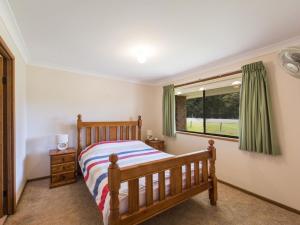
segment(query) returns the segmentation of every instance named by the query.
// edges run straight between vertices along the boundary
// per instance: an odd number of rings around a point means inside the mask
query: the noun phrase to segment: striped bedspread
[[[91,145],[81,152],[78,160],[87,186],[94,198],[103,217],[104,224],[107,224],[109,212],[109,200],[108,177],[109,155],[113,153],[117,154],[119,159],[118,162],[119,166],[122,167],[138,164],[165,158],[174,157],[172,155],[156,150],[140,141],[119,141],[115,142],[104,142]],[[128,191],[128,187],[127,183],[122,183],[120,190],[120,213],[126,212],[129,203],[126,200]],[[144,190],[144,180],[140,179],[140,190]]]

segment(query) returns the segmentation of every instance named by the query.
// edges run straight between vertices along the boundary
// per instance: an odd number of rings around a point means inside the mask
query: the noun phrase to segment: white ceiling
[[[300,12],[300,0],[229,0],[225,1],[215,0],[113,0],[21,0],[9,0],[12,9],[30,54],[30,63],[53,67],[67,68],[72,70],[144,82],[156,81],[196,69],[204,65],[223,58],[239,54],[300,35]],[[140,44],[151,45],[155,50],[154,55],[144,64],[139,64],[129,51],[133,47]]]

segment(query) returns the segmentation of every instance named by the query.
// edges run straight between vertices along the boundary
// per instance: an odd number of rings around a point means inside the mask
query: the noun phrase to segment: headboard
[[[79,154],[85,147],[97,142],[104,141],[127,140],[141,140],[141,132],[142,120],[140,115],[137,121],[114,121],[92,122],[83,122],[81,114],[77,115],[77,154]]]

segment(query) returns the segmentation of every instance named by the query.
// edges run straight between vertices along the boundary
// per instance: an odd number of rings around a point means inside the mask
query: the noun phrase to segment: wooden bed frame
[[[176,156],[172,158],[163,159],[121,168],[118,165],[118,157],[115,153],[109,156],[110,164],[108,171],[108,182],[110,193],[110,206],[109,225],[121,225],[138,224],[178,204],[203,191],[209,190],[210,205],[216,205],[217,199],[217,179],[215,173],[215,169],[216,151],[213,140],[209,140],[209,147],[205,150],[190,153]],[[96,142],[110,140],[141,140],[141,131],[142,121],[140,115],[137,121],[103,122],[83,122],[81,115],[78,115],[77,122],[78,140],[78,155],[84,147]],[[120,215],[119,208],[119,190],[122,182],[128,182],[128,212],[124,214]],[[139,177],[145,177],[146,183],[146,205],[142,207],[139,206]],[[159,200],[154,202],[153,197],[153,174],[158,174],[159,180]],[[166,197],[165,190],[165,171],[170,169],[170,194]],[[186,166],[186,171],[185,188],[183,188],[182,166]],[[85,140],[84,145],[81,136],[81,131],[85,131]],[[192,184],[192,173],[191,166],[194,162],[193,180]],[[202,171],[199,170],[199,163],[202,162]]]

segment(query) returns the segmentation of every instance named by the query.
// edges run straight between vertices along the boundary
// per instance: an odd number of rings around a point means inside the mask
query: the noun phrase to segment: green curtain
[[[240,149],[243,150],[273,155],[281,154],[276,140],[274,127],[272,125],[271,108],[268,83],[265,68],[262,62],[260,61],[242,67],[242,74],[243,72],[240,100]]]
[[[163,88],[163,135],[168,136],[175,136],[175,96],[174,85],[169,85],[164,87]]]

